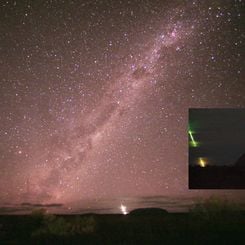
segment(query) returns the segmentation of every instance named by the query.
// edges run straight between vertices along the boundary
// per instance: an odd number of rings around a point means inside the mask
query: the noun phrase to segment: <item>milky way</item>
[[[242,76],[242,58],[241,53],[243,42],[241,9],[244,7],[242,1],[64,1],[36,1],[32,3],[28,1],[1,1],[1,30],[0,45],[1,97],[0,190],[0,200],[19,202],[80,202],[89,198],[101,198],[161,195],[196,195],[205,191],[189,191],[187,183],[188,121],[188,108],[240,108],[245,106],[245,85]],[[240,192],[240,197],[244,199],[244,194]]]

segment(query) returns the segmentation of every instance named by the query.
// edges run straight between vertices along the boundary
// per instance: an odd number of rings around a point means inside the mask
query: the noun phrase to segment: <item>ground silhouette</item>
[[[228,166],[216,166],[218,165],[213,166],[209,165],[205,167],[193,166],[189,165],[189,188],[192,189],[245,189],[245,153],[233,164]]]
[[[73,215],[56,215],[46,214],[43,209],[35,211],[32,215],[4,215],[0,216],[0,238],[1,244],[105,244],[207,244],[240,244],[244,238],[245,230],[245,214],[241,211],[228,206],[215,202],[212,204],[205,205],[201,204],[188,213],[169,213],[163,210],[153,208],[149,209],[138,209],[131,212],[127,215],[119,214],[95,214]]]

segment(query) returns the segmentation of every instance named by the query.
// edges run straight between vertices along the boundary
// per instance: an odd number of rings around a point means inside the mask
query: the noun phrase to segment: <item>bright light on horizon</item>
[[[121,204],[120,208],[121,212],[125,215],[129,212],[127,212],[127,207],[125,205]]]
[[[208,163],[207,164],[207,159],[203,158],[204,157],[199,157],[198,160],[198,165],[201,167],[206,167]]]

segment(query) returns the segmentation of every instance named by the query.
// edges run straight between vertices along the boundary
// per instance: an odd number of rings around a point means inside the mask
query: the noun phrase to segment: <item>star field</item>
[[[187,183],[188,153],[188,108],[241,108],[245,106],[245,86],[242,68],[242,51],[244,39],[242,32],[242,1],[117,1],[47,1],[1,1],[0,6],[0,72],[1,76],[0,83],[0,201],[10,201],[59,202],[64,203],[92,198],[102,198],[132,196],[192,194],[199,192],[189,191]]]

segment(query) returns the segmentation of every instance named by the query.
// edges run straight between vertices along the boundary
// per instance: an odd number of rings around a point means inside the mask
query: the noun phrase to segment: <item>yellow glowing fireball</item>
[[[207,159],[202,157],[199,157],[198,160],[198,165],[201,167],[206,167],[208,163]]]

